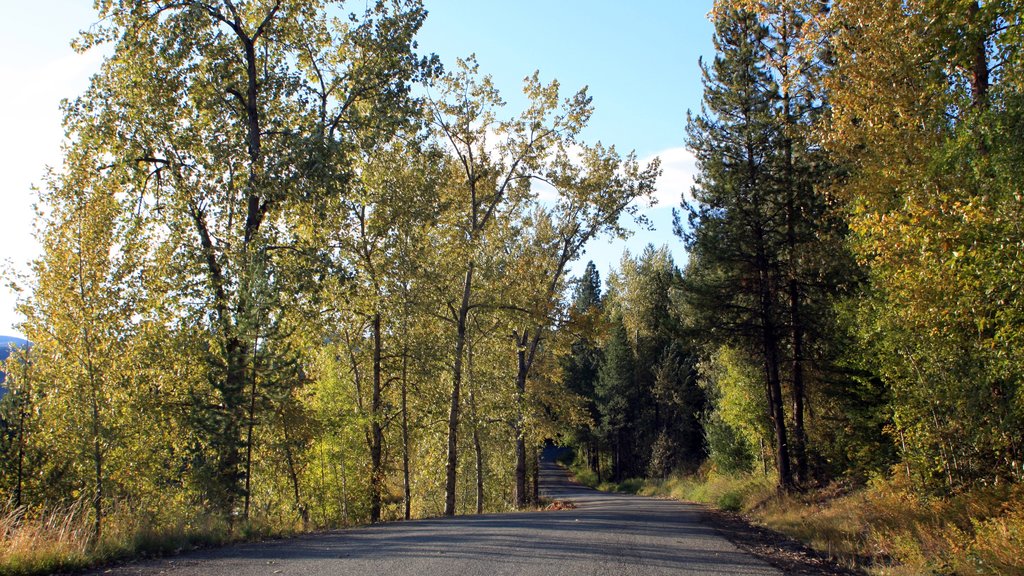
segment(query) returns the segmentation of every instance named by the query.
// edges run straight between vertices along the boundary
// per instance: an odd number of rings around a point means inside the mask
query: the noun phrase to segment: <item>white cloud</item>
[[[694,178],[697,173],[696,160],[693,154],[686,147],[672,147],[641,159],[641,166],[657,157],[661,159],[662,174],[656,182],[656,191],[654,195],[658,203],[652,209],[659,209],[679,206],[681,199],[685,197],[689,201],[692,197],[691,188],[694,183]]]

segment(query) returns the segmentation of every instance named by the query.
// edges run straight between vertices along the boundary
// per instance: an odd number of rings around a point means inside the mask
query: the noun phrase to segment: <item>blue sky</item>
[[[521,102],[521,79],[539,69],[544,80],[558,78],[566,94],[588,85],[596,110],[584,138],[615,146],[621,153],[634,149],[641,160],[661,156],[666,175],[659,181],[658,206],[646,212],[657,230],[639,231],[627,242],[593,241],[581,264],[593,258],[603,276],[619,259],[625,247],[637,253],[646,243],[669,244],[679,263],[685,257],[679,240],[671,234],[671,208],[689,188],[693,170],[692,157],[683,149],[686,111],[698,109],[702,90],[697,57],[711,54],[710,0],[635,0],[630,2],[599,0],[424,0],[430,13],[418,39],[421,51],[437,53],[446,65],[475,52],[482,71],[491,75],[513,112]],[[39,254],[32,236],[32,184],[39,183],[47,165],[59,165],[62,134],[58,102],[84,91],[89,75],[98,69],[102,56],[96,53],[77,55],[68,46],[69,39],[95,20],[90,0],[49,0],[9,3],[0,22],[0,75],[6,86],[0,93],[0,123],[5,129],[0,141],[0,262],[10,261],[16,270],[25,272],[28,261]],[[0,286],[0,335],[16,335],[15,296]]]

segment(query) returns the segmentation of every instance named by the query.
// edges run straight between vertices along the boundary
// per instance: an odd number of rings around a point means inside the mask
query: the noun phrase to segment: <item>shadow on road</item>
[[[599,492],[572,482],[565,470],[554,462],[555,451],[547,451],[542,459],[540,473],[541,493],[549,498],[572,501],[578,508],[570,510],[485,515],[381,524],[355,529],[312,534],[292,539],[242,545],[193,553],[176,558],[120,567],[103,574],[256,574],[363,575],[370,574],[437,576],[467,574],[539,576],[549,574],[581,575],[682,574],[780,574],[774,569],[739,550],[702,522],[699,508],[673,501]]]

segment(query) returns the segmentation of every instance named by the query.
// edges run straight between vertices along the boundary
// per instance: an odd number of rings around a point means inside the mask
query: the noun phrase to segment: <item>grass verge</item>
[[[164,510],[160,518],[115,509],[104,519],[103,532],[99,538],[93,537],[92,519],[87,506],[80,502],[43,511],[36,511],[10,506],[0,507],[0,576],[27,576],[81,570],[131,558],[160,556],[197,548],[223,545],[232,542],[283,536],[299,532],[299,527],[277,525],[258,520],[229,526],[222,518],[206,515],[190,515],[183,511],[176,513]]]
[[[725,510],[742,513],[747,519],[803,542],[848,567],[860,569],[872,574],[902,576],[925,574],[971,574],[1024,576],[1024,488],[1021,484],[986,487],[944,498],[916,493],[896,479],[879,479],[857,488],[839,483],[800,494],[779,495],[771,478],[760,475],[729,476],[713,472],[698,476],[671,476],[665,479],[629,480],[620,484],[591,484],[602,490],[629,492],[703,503]],[[577,471],[576,476],[588,479],[585,471]]]

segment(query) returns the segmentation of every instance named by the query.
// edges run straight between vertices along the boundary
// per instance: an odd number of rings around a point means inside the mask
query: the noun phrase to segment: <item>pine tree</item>
[[[580,334],[570,345],[570,353],[562,358],[563,381],[568,390],[576,394],[584,400],[590,420],[588,424],[577,427],[574,432],[576,441],[586,452],[587,466],[600,478],[601,474],[600,463],[601,446],[599,441],[600,437],[597,430],[600,417],[596,401],[596,388],[601,357],[601,351],[595,338],[602,309],[602,300],[600,275],[592,261],[587,266],[575,287],[571,309],[571,317],[574,326],[579,326]]]
[[[777,86],[765,64],[767,29],[752,12],[719,7],[715,14],[715,58],[710,67],[703,66],[705,91],[702,114],[688,120],[689,147],[694,150],[700,170],[690,211],[689,228],[676,227],[683,235],[691,256],[685,284],[692,320],[700,324],[708,337],[740,341],[762,359],[770,419],[774,428],[775,460],[780,488],[789,489],[793,486],[782,385],[782,369],[784,338],[784,266],[786,213],[778,201],[777,177],[782,135],[775,113]]]
[[[598,409],[601,415],[600,433],[612,452],[612,478],[616,481],[621,481],[635,473],[635,434],[637,422],[635,417],[638,399],[635,377],[635,360],[623,320],[619,317],[614,319],[609,339],[604,349],[604,356],[600,369],[595,393]]]

